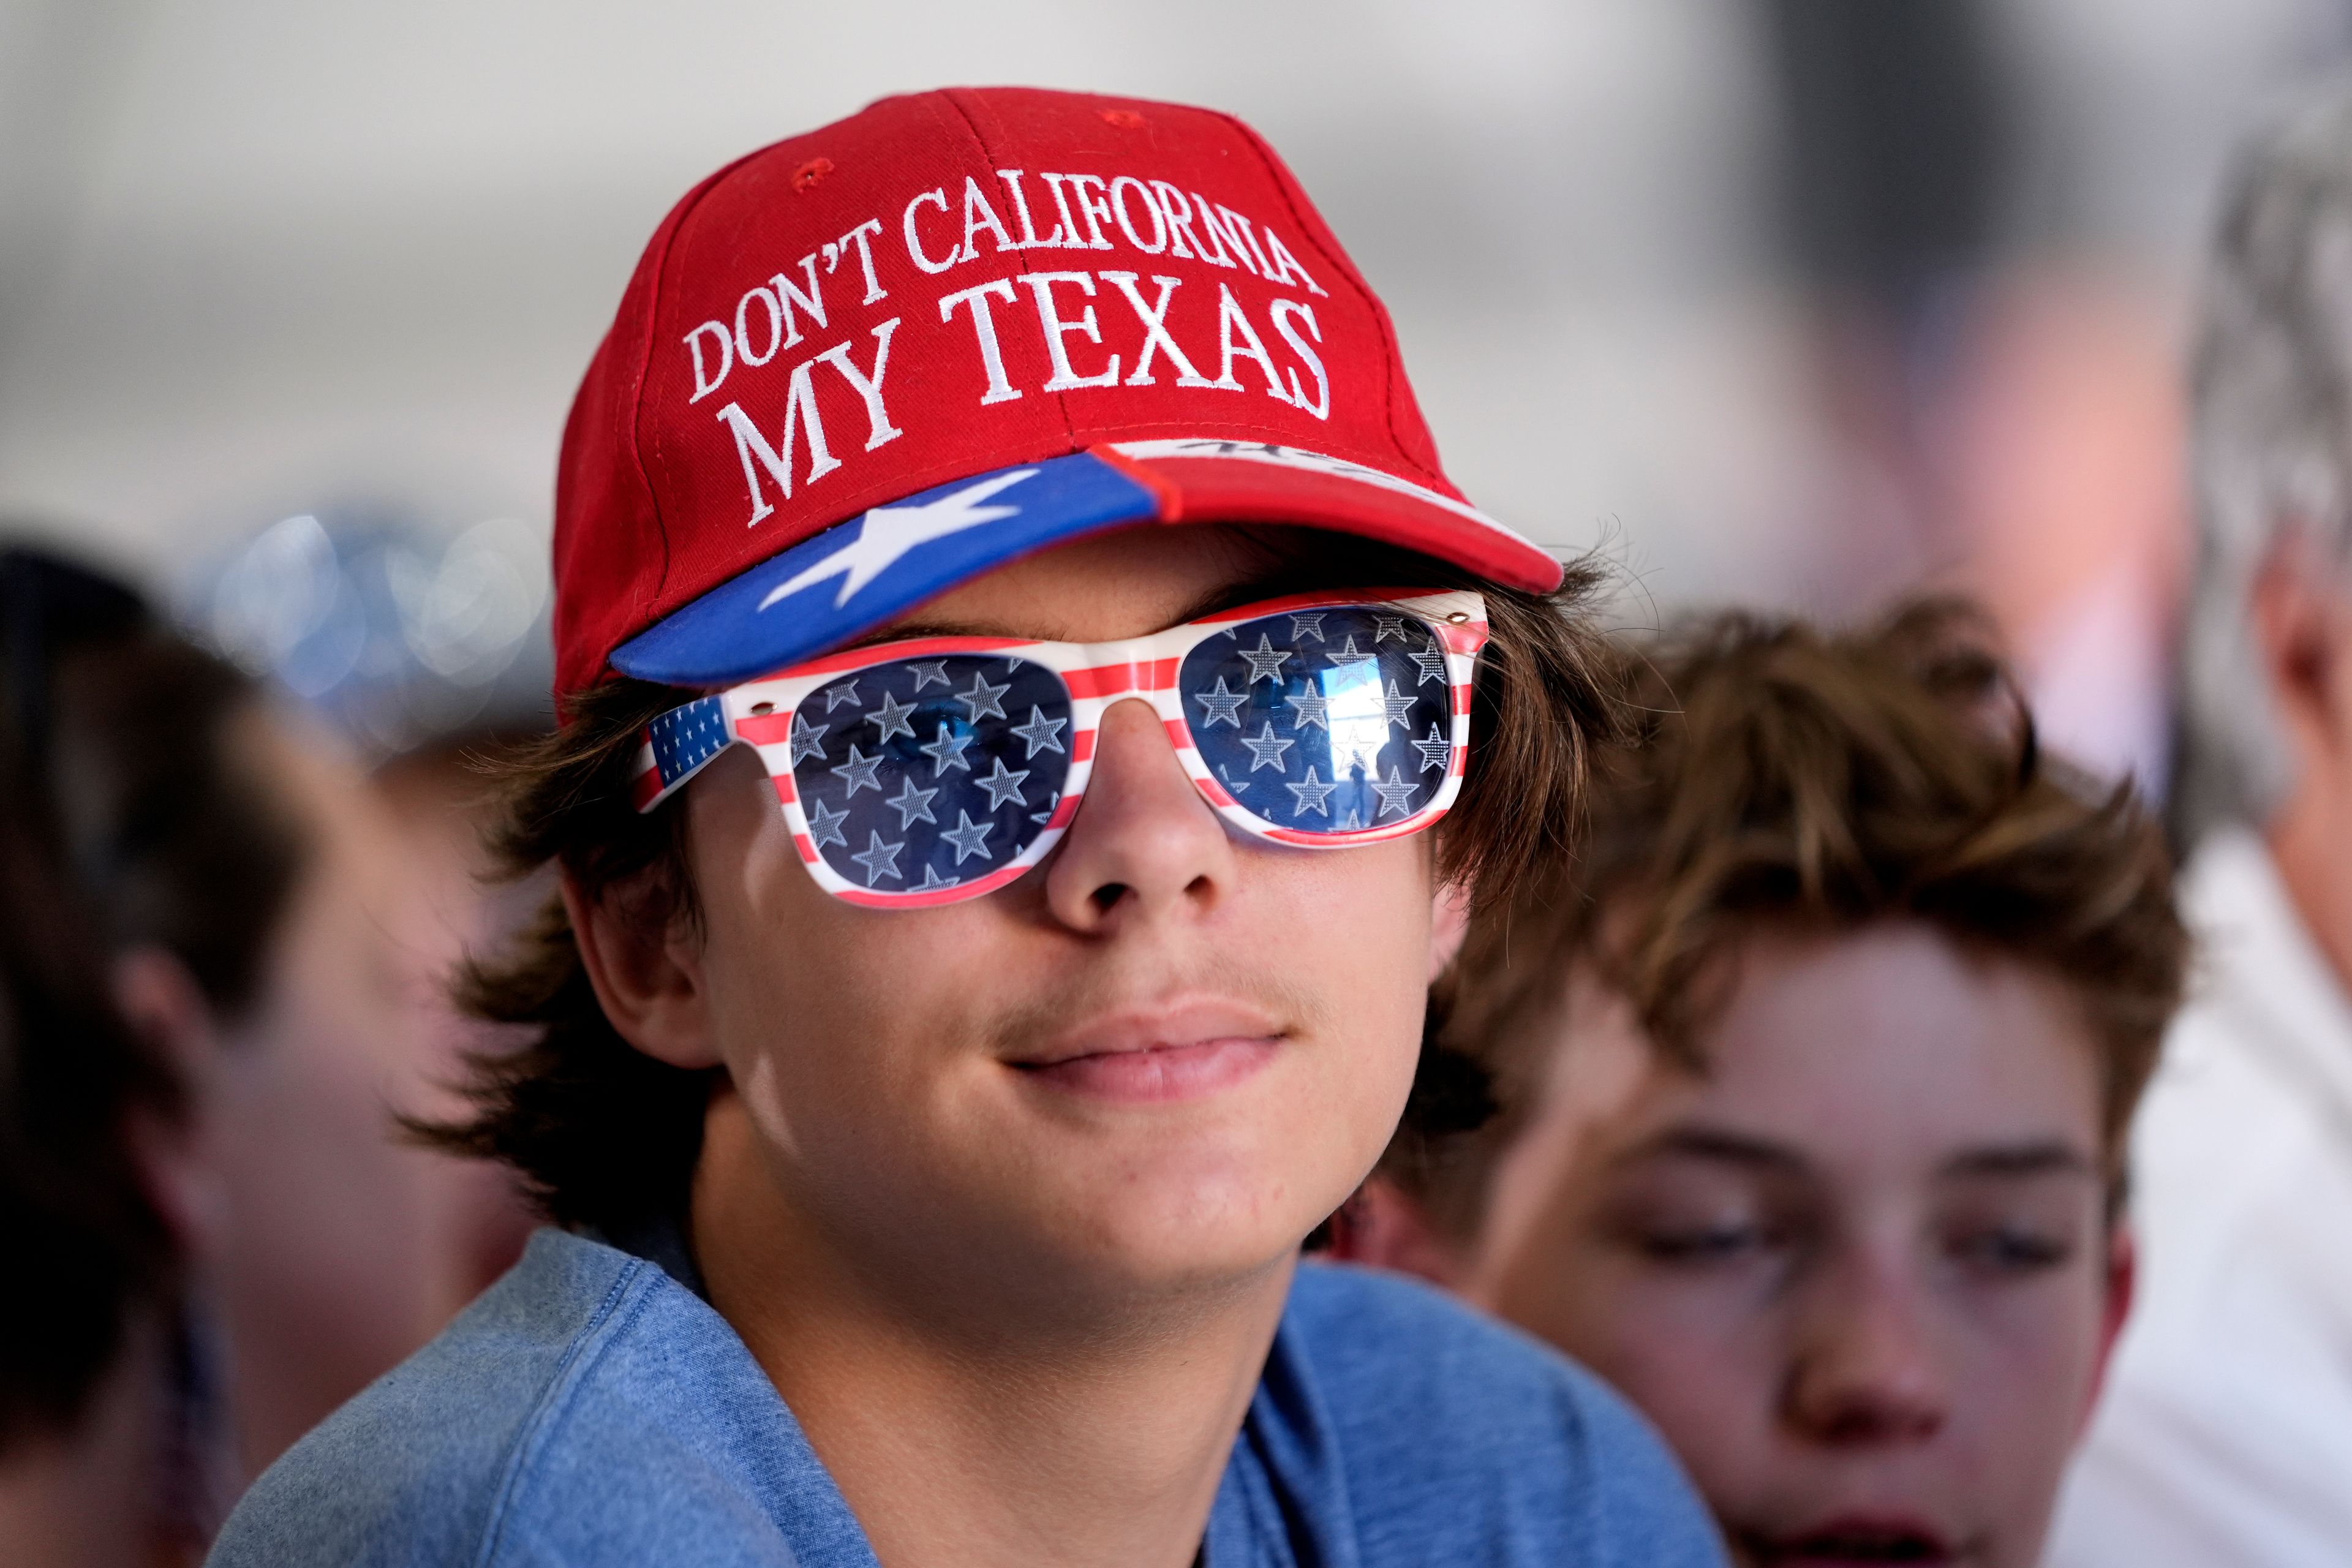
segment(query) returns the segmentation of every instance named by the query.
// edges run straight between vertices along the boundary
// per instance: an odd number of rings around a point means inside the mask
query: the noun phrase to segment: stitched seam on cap
[[[939,96],[949,103],[964,121],[978,142],[990,173],[995,174],[998,156],[971,110],[961,100],[970,89],[941,89]],[[1067,407],[1067,393],[1044,394],[1051,397],[1063,422],[1071,447],[1077,448],[1074,422]],[[1022,276],[1030,275],[1033,270],[1028,262],[1026,249],[1016,253],[1016,263]]]
[[[1402,351],[1384,307],[1350,264],[1323,245],[1314,226],[1307,223],[1268,145],[1249,126],[1234,116],[1216,110],[1204,110],[1232,127],[1258,157],[1288,211],[1300,236],[1366,303],[1387,351],[1384,360],[1384,409],[1392,444],[1407,466],[1450,487],[1443,473],[1414,459],[1396,426],[1398,369],[1402,363]]]
[[[668,531],[658,495],[646,464],[643,431],[646,384],[650,381],[656,324],[665,291],[667,267],[686,226],[702,205],[730,175],[782,142],[775,142],[741,156],[712,174],[687,200],[670,226],[655,263],[648,292],[644,342],[629,419],[629,454],[644,485],[662,545],[662,572],[650,597],[640,598],[631,608],[632,636],[646,628],[639,623],[666,589],[673,555]]]

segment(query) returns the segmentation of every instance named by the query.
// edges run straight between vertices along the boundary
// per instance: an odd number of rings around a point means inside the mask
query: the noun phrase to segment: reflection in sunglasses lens
[[[976,879],[1012,863],[1043,831],[1059,804],[1075,747],[1070,704],[1059,677],[1034,663],[998,655],[948,655],[866,667],[813,691],[799,704],[791,730],[792,773],[814,849],[835,871],[859,887],[887,892],[940,891]]]
[[[1242,805],[1279,827],[1315,833],[1355,831],[1408,819],[1429,805],[1445,780],[1451,758],[1452,698],[1444,649],[1431,626],[1412,616],[1378,606],[1286,613],[1245,621],[1199,645],[1186,658],[1178,677],[1194,743],[1211,772]]]

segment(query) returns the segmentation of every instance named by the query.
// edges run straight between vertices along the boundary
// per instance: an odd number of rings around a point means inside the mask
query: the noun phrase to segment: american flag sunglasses
[[[652,811],[732,743],[753,746],[768,771],[803,864],[826,892],[860,906],[918,909],[982,896],[1007,884],[1047,856],[1076,814],[1090,773],[1098,724],[1111,704],[1134,697],[1152,705],[1197,791],[1234,829],[1254,839],[1307,847],[1346,847],[1399,837],[1431,826],[1456,799],[1465,766],[1474,663],[1488,635],[1484,599],[1474,593],[1297,595],[1253,605],[1129,640],[1080,644],[966,637],[917,638],[868,646],[817,658],[674,708],[646,727],[633,784],[638,811]]]

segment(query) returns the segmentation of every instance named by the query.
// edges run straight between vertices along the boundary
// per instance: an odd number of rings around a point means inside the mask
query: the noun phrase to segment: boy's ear
[[[2078,1441],[2096,1405],[2118,1339],[2127,1321],[2136,1292],[2137,1274],[2137,1240],[2127,1220],[2118,1217],[2109,1228],[2105,1261],[2105,1287],[2097,1357],[2089,1393],[2076,1427]]]
[[[609,1022],[632,1046],[660,1061],[683,1068],[698,1069],[720,1065],[698,945],[674,915],[669,901],[641,884],[624,882],[591,898],[567,871],[561,885],[567,915],[593,988]]]
[[[1441,882],[1433,892],[1430,942],[1429,983],[1434,984],[1457,956],[1466,936],[1471,892],[1467,884],[1456,881]]]
[[[1458,1289],[1466,1276],[1463,1263],[1436,1230],[1421,1204],[1390,1180],[1377,1173],[1368,1178],[1330,1219],[1328,1257],[1337,1260],[1385,1268],[1418,1278],[1447,1289]]]
[[[2286,530],[2259,568],[2252,588],[2252,620],[2273,697],[2286,721],[2311,746],[2340,750],[2352,745],[2352,738],[2336,733],[2343,704],[2335,685],[2344,678],[2347,640],[2352,640],[2352,616],[2347,614],[2340,570],[2304,529]]]
[[[222,1041],[211,1005],[184,961],[164,947],[146,943],[127,949],[112,964],[111,989],[117,1007],[129,1025],[163,1059],[184,1094],[178,1115],[143,1107],[132,1111],[124,1132],[147,1194],[184,1256],[205,1263],[217,1258],[226,1240],[228,1204],[213,1113],[219,1103]]]

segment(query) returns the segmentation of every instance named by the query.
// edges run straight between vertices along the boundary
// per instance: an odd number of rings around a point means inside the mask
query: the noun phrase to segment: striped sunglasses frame
[[[1050,854],[1076,815],[1090,777],[1098,727],[1111,705],[1134,698],[1154,709],[1192,785],[1232,830],[1251,840],[1310,848],[1346,848],[1420,833],[1443,817],[1457,797],[1466,765],[1475,662],[1489,636],[1484,600],[1477,593],[1396,591],[1296,595],[1234,608],[1137,638],[1080,644],[981,637],[921,637],[868,645],[809,660],[679,705],[647,725],[637,753],[632,796],[639,812],[652,812],[731,745],[751,745],[767,771],[803,865],[825,892],[859,907],[922,909],[982,896],[1013,881]],[[1033,834],[1013,858],[970,878],[943,877],[933,864],[916,886],[896,865],[919,809],[943,839],[928,803],[950,783],[1038,811],[995,823]],[[1359,760],[1352,781],[1321,781],[1310,763],[1303,784],[1288,783],[1290,746],[1266,705],[1253,715],[1264,732],[1253,740],[1238,710],[1263,678],[1292,710],[1290,735],[1332,746],[1331,703],[1361,695],[1364,668],[1374,673],[1355,733],[1378,736],[1369,784]],[[842,829],[863,783],[883,796],[877,763],[895,732],[931,759],[930,792],[919,789],[920,764],[904,759],[898,807],[908,832],[896,846],[872,826],[866,854],[856,854]],[[922,682],[935,679],[972,715],[960,744],[941,721],[936,743],[917,745],[912,707],[885,689],[877,712],[866,713],[857,678],[898,666]],[[873,723],[880,734],[874,758],[851,741],[845,763],[820,771],[848,778],[849,799],[839,808],[811,797],[798,764],[820,754],[836,705],[857,708],[843,729]],[[1056,722],[1033,703],[1027,727],[1012,720],[1040,689],[1033,680],[1010,713],[987,674],[1033,668],[1048,675],[1065,696],[1066,720]],[[1023,736],[1032,763],[1048,748],[1066,768],[1059,788],[1037,802],[1003,782],[1028,777],[1005,766],[1013,735]],[[1341,696],[1284,695],[1283,661],[1309,662],[1308,635],[1348,689]],[[1207,648],[1236,679],[1247,665],[1244,691],[1184,689],[1186,668],[1204,669],[1203,647],[1230,635],[1233,649]],[[983,712],[998,721],[983,760],[994,759],[993,779],[947,780],[949,770],[972,771],[963,754],[980,736]],[[1391,745],[1415,749],[1421,769],[1444,770],[1438,781],[1407,783],[1398,763],[1381,779],[1377,753]],[[1276,648],[1267,631],[1254,650],[1241,646],[1239,627],[1287,616],[1297,647]],[[1323,623],[1336,616],[1376,642],[1331,653]],[[959,812],[956,867],[963,865],[967,844],[995,830]],[[1378,808],[1335,820],[1328,796],[1350,792]],[[981,672],[971,693],[954,693],[946,668],[953,662]],[[1203,755],[1222,743],[1248,750],[1249,767]],[[868,873],[862,882],[822,852],[831,844]],[[1330,826],[1297,826],[1308,809],[1319,809]],[[1291,823],[1277,820],[1284,788],[1292,795]],[[1417,741],[1404,710],[1431,726]],[[1444,693],[1418,694],[1419,684],[1439,679]],[[1393,629],[1402,655],[1383,647]],[[1227,721],[1239,734],[1214,734]]]

